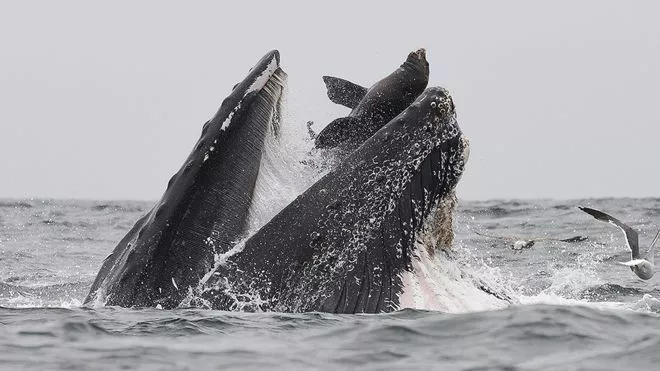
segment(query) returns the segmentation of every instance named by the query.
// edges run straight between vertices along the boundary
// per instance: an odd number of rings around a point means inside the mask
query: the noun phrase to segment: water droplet
[[[339,200],[335,200],[328,204],[327,207],[329,209],[335,210],[338,209],[341,203]]]

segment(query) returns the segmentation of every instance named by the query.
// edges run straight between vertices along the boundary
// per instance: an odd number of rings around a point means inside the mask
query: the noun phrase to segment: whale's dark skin
[[[336,119],[326,126],[315,138],[315,147],[326,149],[338,147],[344,150],[351,151],[355,149],[382,127],[408,107],[426,88],[429,76],[429,68],[424,49],[420,49],[409,54],[405,62],[391,74],[377,82],[368,89],[343,79],[327,76],[323,77],[330,100],[353,109],[348,116]]]
[[[230,95],[225,99],[216,115],[204,125],[201,137],[179,171],[172,177],[162,198],[128,233],[104,262],[85,301],[88,304],[97,300],[106,304],[129,307],[158,306],[165,308],[177,307],[189,292],[189,288],[197,286],[201,278],[214,266],[214,255],[226,252],[245,231],[248,214],[266,136],[273,135],[278,123],[281,96],[287,75],[279,68],[279,52],[271,51],[262,58],[243,81],[236,85]]]
[[[203,281],[204,288],[198,295],[207,307],[224,310],[268,310],[289,312],[318,311],[339,313],[384,312],[397,309],[403,288],[401,274],[410,269],[416,252],[415,235],[423,230],[426,219],[434,214],[441,201],[454,196],[454,189],[464,169],[467,144],[456,121],[454,104],[447,91],[441,88],[429,88],[424,91],[413,104],[382,128],[336,167],[297,198],[250,238],[219,258],[214,269]]]

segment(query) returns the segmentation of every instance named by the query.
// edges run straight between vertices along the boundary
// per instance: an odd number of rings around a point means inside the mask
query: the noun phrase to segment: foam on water
[[[31,297],[18,296],[13,298],[12,298],[7,301],[8,307],[21,308],[78,308],[82,306],[82,301],[78,299],[64,300],[52,300],[48,299]]]

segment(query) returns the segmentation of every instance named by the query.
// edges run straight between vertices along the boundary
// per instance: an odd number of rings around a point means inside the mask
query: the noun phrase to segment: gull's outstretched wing
[[[660,236],[660,230],[659,230],[653,240],[650,246],[647,259],[652,264],[654,264],[654,259],[655,251],[654,247]]]
[[[638,233],[633,229],[619,220],[601,211],[590,208],[580,206],[579,209],[592,216],[596,219],[600,221],[606,222],[616,226],[621,229],[624,233],[626,237],[627,244],[631,252],[631,260],[635,260],[640,258],[639,251],[638,237]]]

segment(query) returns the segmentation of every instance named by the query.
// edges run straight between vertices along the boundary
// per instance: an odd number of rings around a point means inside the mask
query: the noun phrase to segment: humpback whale
[[[429,226],[428,219],[443,218],[453,210],[442,210],[443,205],[453,205],[454,189],[464,170],[469,147],[457,123],[454,104],[446,89],[435,87],[426,89],[410,106],[379,130],[326,175],[314,184],[253,235],[226,253],[217,255],[214,268],[202,279],[195,295],[206,307],[224,310],[268,310],[289,312],[318,311],[341,313],[384,312],[398,309],[404,288],[403,275],[412,269],[412,262],[418,254],[415,236]]]
[[[98,302],[121,306],[160,306],[164,308],[175,308],[188,293],[189,287],[196,287],[201,279],[214,265],[214,255],[228,251],[245,231],[247,217],[258,172],[266,135],[275,135],[279,121],[281,99],[286,80],[286,73],[281,69],[279,52],[274,50],[266,54],[250,71],[247,77],[235,86],[212,119],[204,124],[201,137],[179,171],[171,178],[161,199],[149,212],[140,219],[104,261],[84,303]]]
[[[329,76],[322,77],[326,85],[329,99],[333,102],[353,109],[347,117],[337,118],[325,127],[315,138],[315,147],[328,149],[338,147],[350,151],[356,148],[382,127],[405,109],[423,92],[427,85],[429,76],[429,65],[426,59],[425,49],[420,49],[409,54],[405,62],[391,74],[377,82],[368,89],[343,79]]]

